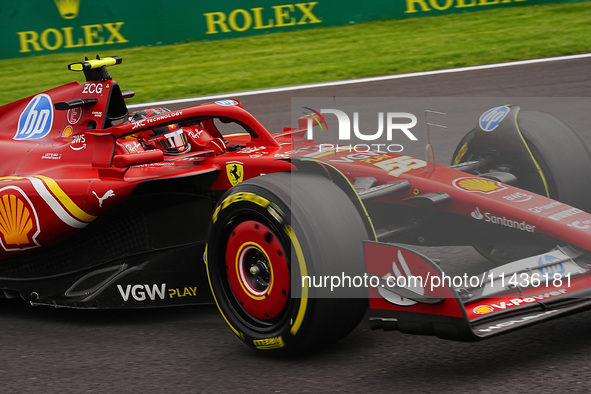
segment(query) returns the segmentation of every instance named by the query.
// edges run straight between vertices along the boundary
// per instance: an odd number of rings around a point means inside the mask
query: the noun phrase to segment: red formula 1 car
[[[461,140],[449,168],[391,152],[338,150],[304,137],[311,125],[325,125],[322,113],[312,112],[300,120],[301,126],[272,135],[235,100],[223,100],[173,111],[156,108],[129,113],[124,99],[134,96],[111,79],[106,67],[122,61],[112,57],[70,64],[69,70],[85,72],[86,83],[74,82],[0,107],[2,161],[0,165],[0,288],[6,297],[20,297],[33,304],[86,308],[131,308],[215,302],[233,332],[249,346],[276,352],[302,351],[330,343],[350,333],[366,312],[368,300],[373,327],[461,340],[475,340],[590,306],[591,202],[585,189],[573,182],[572,174],[591,167],[591,154],[570,128],[547,113],[522,111],[516,106],[500,106],[483,113],[478,126]],[[403,245],[472,245],[498,266],[473,275],[448,274],[427,257]]]

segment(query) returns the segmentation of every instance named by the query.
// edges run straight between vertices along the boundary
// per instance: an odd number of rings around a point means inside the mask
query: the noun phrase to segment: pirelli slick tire
[[[478,138],[477,133],[484,133],[478,127],[466,134],[457,146],[452,159],[452,165],[470,161],[477,161],[484,156],[494,155],[493,165],[504,167],[517,176],[517,187],[560,201],[586,211],[591,211],[591,173],[586,169],[591,168],[591,154],[585,144],[574,130],[557,118],[545,112],[531,111],[521,111],[515,106],[515,117],[506,119],[517,139],[509,141],[500,140],[497,145],[490,146]],[[473,247],[483,256],[494,263],[501,264],[547,251],[534,247],[511,245],[480,245]],[[521,148],[522,154],[515,154],[515,150],[511,151],[511,145],[523,144]],[[530,162],[535,171],[523,171],[523,162]]]
[[[333,343],[344,337],[356,327],[367,309],[367,289],[347,283],[347,278],[362,277],[364,270],[362,241],[368,238],[365,227],[352,202],[333,182],[321,176],[299,173],[274,173],[240,183],[224,195],[212,216],[206,251],[207,270],[211,288],[218,307],[231,330],[248,346],[274,353],[295,353],[308,352]],[[340,286],[331,288],[338,281]]]

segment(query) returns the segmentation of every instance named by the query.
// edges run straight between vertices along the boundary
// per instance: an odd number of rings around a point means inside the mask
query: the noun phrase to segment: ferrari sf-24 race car
[[[369,309],[372,327],[466,341],[477,340],[591,306],[591,211],[587,179],[576,184],[571,176],[591,167],[591,155],[573,129],[549,114],[506,105],[486,110],[475,128],[459,142],[450,167],[396,153],[319,148],[319,143],[306,137],[310,127],[325,126],[322,112],[312,111],[293,126],[273,135],[235,100],[229,99],[171,111],[158,108],[130,112],[124,100],[135,95],[112,79],[106,67],[122,62],[118,56],[69,64],[69,70],[84,72],[85,83],[73,82],[0,107],[0,244],[0,288],[5,297],[21,298],[35,305],[81,308],[135,308],[215,302],[231,330],[248,346],[272,352],[298,352],[333,343],[352,331]],[[408,246],[471,245],[497,266],[456,281],[434,261]]]

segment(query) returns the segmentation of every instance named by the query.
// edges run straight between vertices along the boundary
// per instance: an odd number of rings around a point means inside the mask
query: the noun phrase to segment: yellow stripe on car
[[[71,199],[61,188],[54,179],[40,175],[36,175],[29,177],[12,176],[4,177],[0,177],[0,181],[7,180],[19,180],[26,179],[30,181],[33,187],[39,195],[48,205],[55,214],[65,223],[74,228],[83,228],[97,217],[87,213],[75,204]]]
[[[34,176],[42,180],[43,180],[49,189],[67,210],[73,216],[79,220],[83,221],[88,223],[93,221],[96,217],[85,212],[74,203],[70,198],[60,187],[55,180],[51,178],[39,175]]]

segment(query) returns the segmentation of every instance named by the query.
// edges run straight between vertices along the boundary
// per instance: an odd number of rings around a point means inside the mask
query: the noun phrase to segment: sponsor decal
[[[72,142],[71,140],[70,148],[75,151],[77,151],[85,149],[86,147],[85,135],[84,134],[80,134],[72,137]]]
[[[479,119],[479,125],[482,130],[486,132],[490,132],[497,128],[501,122],[506,116],[510,112],[510,108],[505,106],[493,108],[483,113]]]
[[[183,112],[182,109],[178,111],[168,112],[160,115],[146,118],[136,121],[132,121],[132,130],[140,128],[165,119],[174,118],[182,116]]]
[[[215,104],[222,106],[234,106],[239,104],[238,101],[234,100],[226,99],[228,100],[221,100],[215,101]]]
[[[587,229],[591,228],[591,220],[586,220],[582,221],[575,221],[567,225],[570,227],[572,227],[580,229]]]
[[[347,163],[352,163],[359,161],[373,165],[387,171],[389,175],[397,177],[404,173],[412,170],[426,167],[427,163],[423,160],[408,156],[403,156],[393,157],[387,154],[369,150],[361,153],[353,153],[329,160],[330,162]],[[325,154],[319,155],[308,155],[312,157],[321,157]],[[336,150],[337,152],[344,147],[339,146]],[[319,144],[326,146],[327,144]]]
[[[277,153],[273,156],[276,158],[295,156],[299,155],[315,157],[317,153],[316,151],[316,147],[306,147],[297,149],[287,151],[283,153]],[[315,152],[313,153],[309,153],[311,150]]]
[[[279,337],[265,338],[266,339],[253,340],[253,343],[256,348],[261,349],[272,349],[281,348],[285,346],[282,336],[277,336]]]
[[[249,154],[253,153],[266,149],[266,147],[265,146],[262,146],[258,147],[248,147],[241,149],[235,153]],[[263,153],[265,153],[264,151]]]
[[[530,212],[537,213],[541,213],[548,210],[551,210],[557,207],[563,206],[563,204],[559,202],[553,202],[548,204],[547,204],[530,208],[528,209]]]
[[[37,213],[32,203],[23,190],[15,186],[8,186],[0,189],[0,243],[5,251],[15,251],[28,249],[39,246],[36,239],[40,232],[40,227]]]
[[[481,305],[474,308],[473,307],[473,311],[475,314],[479,314],[481,315],[489,313],[494,311],[494,309],[492,306],[488,305]]]
[[[173,298],[192,297],[197,296],[197,287],[171,288],[167,290],[166,282],[161,284],[137,284],[133,285],[129,284],[124,287],[118,283],[117,288],[124,302],[126,302],[132,299],[140,302],[147,301],[164,300],[168,294],[168,298]]]
[[[103,91],[103,87],[102,83],[101,83],[88,82],[84,84],[82,93],[91,94],[101,94],[102,96]]]
[[[513,307],[520,306],[543,301],[556,297],[561,296],[567,293],[567,289],[559,289],[528,297],[523,297],[508,299],[487,305],[482,305],[474,308],[474,312],[480,314],[484,314],[489,313],[495,311],[506,310]],[[488,311],[485,307],[489,307]],[[477,308],[480,312],[476,312]]]
[[[13,139],[16,140],[31,140],[44,138],[51,130],[53,123],[53,105],[50,97],[46,94],[39,94],[32,98],[20,116],[18,123],[17,131]]]
[[[490,194],[501,191],[508,188],[500,182],[482,178],[470,177],[465,177],[453,180],[453,186],[461,190],[469,192],[474,192],[486,194]]]
[[[128,141],[122,141],[121,144],[129,153],[136,153],[144,150],[141,144],[138,142],[134,140],[130,140]]]
[[[70,124],[74,124],[78,123],[81,118],[82,114],[82,108],[78,107],[76,107],[68,110],[66,115],[67,119]]]
[[[502,328],[509,327],[514,325],[519,324],[532,320],[536,320],[541,319],[554,313],[559,312],[559,310],[550,310],[545,312],[534,315],[525,316],[521,318],[515,319],[510,320],[493,325],[486,328],[482,328],[477,331],[489,333]]]
[[[504,196],[503,195],[503,199],[505,199],[511,202],[518,203],[526,202],[531,200],[532,199],[536,197],[533,195],[521,192],[517,192],[512,194]]]
[[[387,154],[381,154],[373,152],[366,152],[368,153],[362,155],[360,158],[361,161],[367,163],[371,164],[375,162],[382,162],[380,161],[391,159],[391,156]]]
[[[73,133],[73,129],[72,126],[68,125],[70,126],[66,126],[62,132],[61,135],[62,138],[67,138],[71,137]]]
[[[94,191],[92,192],[96,197],[97,198],[99,203],[99,207],[102,207],[103,203],[103,202],[109,198],[114,197],[115,195],[114,191],[111,189],[112,190],[108,190],[102,197],[99,197],[97,193]]]
[[[192,297],[197,296],[197,287],[186,287],[182,288],[173,288],[169,289],[169,298],[173,298]]]
[[[270,7],[256,7],[248,9],[235,9],[228,13],[220,11],[210,12],[204,13],[205,21],[207,27],[206,34],[215,34],[235,32],[243,32],[248,30],[269,29],[290,26],[320,23],[323,21],[314,14],[313,9],[318,4],[318,0],[313,2],[277,5]]]
[[[40,158],[43,160],[60,160],[61,158],[61,154],[59,153],[46,153]]]
[[[172,162],[162,162],[160,163],[155,163],[145,164],[134,166],[134,168],[143,168],[162,167],[172,167],[176,166],[176,164]]]
[[[236,161],[231,161],[226,164],[226,173],[229,181],[233,187],[244,180],[244,174],[243,163]]]
[[[124,288],[118,284],[117,287],[124,302],[130,300],[130,297],[136,301],[143,302],[141,301],[151,300],[153,301],[157,299],[164,300],[166,292],[166,283],[162,283],[161,285],[154,284],[152,285],[144,284],[128,285]]]
[[[373,164],[374,165],[387,171],[389,175],[397,177],[411,170],[426,167],[427,163],[423,160],[407,156],[401,156],[394,158]]]
[[[187,134],[191,137],[197,139],[202,135],[205,131],[201,129],[192,129],[194,130],[190,130]]]
[[[378,152],[369,150],[367,151],[359,152],[341,156],[339,158],[329,160],[332,162],[348,163],[352,163],[356,161],[361,161],[367,163],[372,163],[375,161],[381,161],[393,158],[387,154],[381,154]],[[348,150],[346,147],[340,146],[333,146],[329,144],[320,144],[321,148],[320,149],[324,152],[338,152]],[[314,157],[321,157],[325,155],[308,155]]]
[[[577,265],[570,257],[559,250],[554,250],[542,255],[528,257],[494,268],[483,274],[482,279],[482,284],[483,290],[481,295],[491,297],[495,295],[500,291],[504,291],[512,288],[549,287],[553,289],[565,287],[570,287],[571,280],[571,276],[581,274],[586,271]]]
[[[453,9],[459,9],[462,11],[473,8],[475,10],[483,10],[490,6],[499,5],[504,5],[510,3],[518,3],[528,1],[526,0],[448,0],[444,1],[432,0],[406,0],[406,9],[405,13],[431,13],[428,15],[434,15],[443,11],[447,11]]]
[[[481,213],[479,208],[477,206],[474,211],[471,212],[471,216],[475,219],[480,220],[484,218],[484,217]]]
[[[496,216],[488,212],[484,212],[484,215],[477,206],[471,213],[472,217],[477,220],[483,220],[488,223],[496,224],[507,227],[529,232],[535,232],[536,225],[531,225],[523,221],[517,221],[509,219],[504,216]]]
[[[572,208],[565,210],[555,214],[549,216],[547,217],[555,221],[559,221],[566,218],[577,215],[578,214],[583,212],[583,211],[577,208]]]
[[[111,22],[113,23],[93,24],[89,24],[56,28],[50,27],[42,31],[37,31],[33,30],[17,32],[20,46],[19,52],[24,53],[31,52],[54,51],[64,48],[69,48],[94,47],[98,45],[109,45],[129,42],[120,31],[125,22]],[[60,16],[67,20],[72,20],[78,17],[80,4],[80,0],[54,0]]]
[[[546,254],[547,255],[540,256],[538,260],[538,266],[544,266],[538,269],[538,270],[542,275],[546,275],[552,277],[556,274],[558,274],[562,276],[565,272],[565,266],[561,263],[554,264],[552,265],[546,265],[556,261],[561,261],[562,259],[552,255]]]

